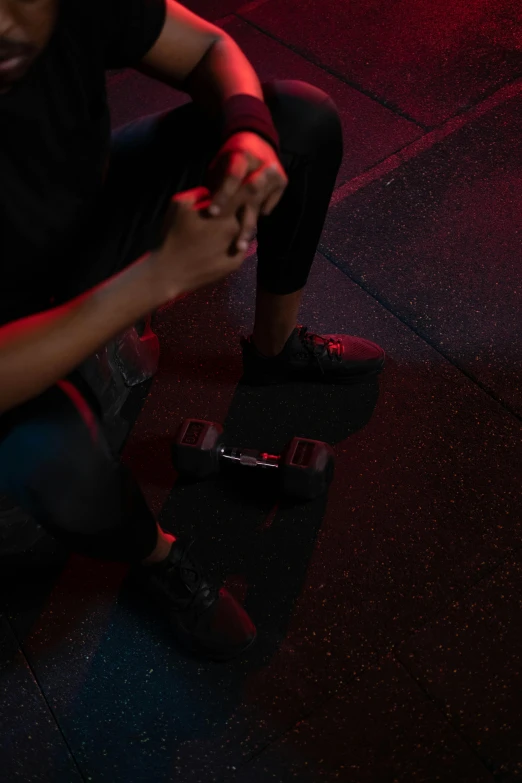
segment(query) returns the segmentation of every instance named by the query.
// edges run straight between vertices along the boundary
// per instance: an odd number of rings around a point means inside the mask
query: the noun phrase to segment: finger
[[[197,187],[192,189],[175,194],[172,198],[172,202],[188,206],[195,206],[199,208],[199,205],[209,200],[210,193],[206,187]]]
[[[256,231],[259,213],[259,207],[251,204],[245,204],[241,212],[240,221],[240,232],[237,244],[237,249],[244,252],[248,249],[250,241],[251,241]]]
[[[228,159],[225,172],[221,179],[217,189],[212,198],[212,203],[209,209],[210,213],[214,215],[220,214],[227,206],[237,193],[248,173],[250,165],[246,155],[241,152],[231,153]]]
[[[263,216],[267,216],[271,214],[275,208],[279,203],[285,191],[285,187],[278,186],[274,191],[273,190],[267,199],[266,199],[261,208],[261,213]]]
[[[264,189],[267,193],[277,187],[286,187],[287,179],[280,165],[272,163],[261,166],[251,173],[245,181],[245,185],[252,185],[254,189]]]
[[[280,199],[283,192],[287,184],[286,176],[282,172],[280,166],[273,165],[269,165],[262,171],[263,177],[259,196],[259,205],[261,214],[266,214],[265,209],[269,206],[272,210]]]
[[[164,236],[171,228],[175,222],[180,210],[196,210],[203,211],[208,208],[210,201],[210,193],[205,187],[198,187],[196,188],[178,193],[172,196],[164,215],[162,225],[162,232]]]
[[[270,191],[270,170],[268,166],[267,168],[257,171],[250,175],[244,183],[241,192],[244,194],[245,198],[239,212],[239,216],[241,227],[237,245],[238,247],[247,249],[256,232],[261,207],[267,196]]]

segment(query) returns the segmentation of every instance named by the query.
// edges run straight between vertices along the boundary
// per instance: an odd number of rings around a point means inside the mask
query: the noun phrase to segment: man
[[[243,341],[245,376],[251,383],[280,383],[290,379],[342,383],[380,372],[384,362],[383,350],[366,340],[344,336],[319,337],[296,325],[299,304],[318,243],[342,155],[341,128],[337,112],[327,95],[303,83],[261,84],[239,47],[223,32],[170,0],[0,0],[0,266],[0,491],[31,512],[40,523],[81,553],[133,562],[136,579],[166,608],[178,638],[198,653],[224,660],[246,649],[255,637],[254,625],[230,594],[209,584],[180,542],[159,528],[136,485],[105,445],[96,412],[75,368],[111,338],[167,301],[223,278],[240,266],[257,226],[259,252],[257,309],[252,337]],[[188,93],[194,101],[178,110],[131,125],[111,139],[104,83],[104,69],[131,66]]]

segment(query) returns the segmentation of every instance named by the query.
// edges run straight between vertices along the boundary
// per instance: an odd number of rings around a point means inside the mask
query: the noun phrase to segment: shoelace
[[[186,586],[190,596],[184,599],[177,595],[169,592],[169,596],[176,602],[183,602],[183,609],[188,610],[192,608],[196,601],[200,598],[209,599],[215,591],[210,585],[206,584],[200,569],[188,554],[194,543],[193,539],[186,544],[181,553],[180,559],[175,562],[169,560],[165,565],[164,573],[167,580],[178,572],[181,580]],[[207,607],[201,606],[201,614]]]
[[[330,338],[326,338],[322,336],[309,332],[307,327],[300,327],[299,332],[299,338],[308,353],[312,355],[317,361],[322,372],[324,370],[320,360],[326,358],[337,361],[342,361],[343,355],[343,346],[341,341]]]

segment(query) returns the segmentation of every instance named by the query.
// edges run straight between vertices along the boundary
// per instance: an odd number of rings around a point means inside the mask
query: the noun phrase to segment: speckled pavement
[[[389,364],[378,382],[346,388],[294,386],[256,390],[242,386],[238,337],[251,329],[255,280],[255,248],[240,273],[212,290],[195,294],[160,312],[157,327],[163,350],[160,369],[123,454],[166,528],[196,538],[201,559],[245,605],[259,627],[259,641],[243,660],[227,665],[203,664],[181,655],[143,607],[129,604],[125,588],[125,568],[72,556],[63,567],[25,578],[9,595],[0,625],[0,778],[4,781],[106,781],[110,783],[240,783],[341,781],[345,783],[514,783],[522,777],[522,660],[521,443],[522,394],[521,211],[522,64],[517,6],[508,0],[467,2],[288,0],[191,0],[190,7],[223,25],[245,49],[263,78],[302,78],[332,93],[343,118],[346,155],[303,307],[302,322],[319,331],[344,331],[369,337],[385,347]],[[295,433],[323,439],[334,444],[338,469],[328,498],[297,508],[278,503],[269,488],[216,482],[178,487],[169,459],[169,442],[185,415],[225,421],[228,442],[277,450]],[[109,91],[115,124],[180,103],[184,98],[125,71],[110,77]]]

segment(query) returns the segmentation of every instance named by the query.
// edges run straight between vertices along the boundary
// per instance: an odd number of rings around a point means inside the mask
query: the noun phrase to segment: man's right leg
[[[147,558],[156,547],[157,529],[155,520],[136,485],[120,463],[112,457],[92,409],[76,386],[69,381],[63,381],[33,400],[0,417],[0,491],[12,497],[15,502],[29,512],[39,523],[73,550],[85,555],[130,562]]]
[[[0,417],[0,493],[8,495],[20,506],[29,511],[38,522],[73,550],[88,556],[132,563],[137,579],[166,610],[181,641],[195,652],[219,659],[229,658],[242,652],[255,639],[255,629],[245,612],[227,591],[214,589],[206,580],[181,543],[161,530],[130,473],[110,452],[93,411],[75,383],[68,380],[59,383],[37,398],[5,414]]]

